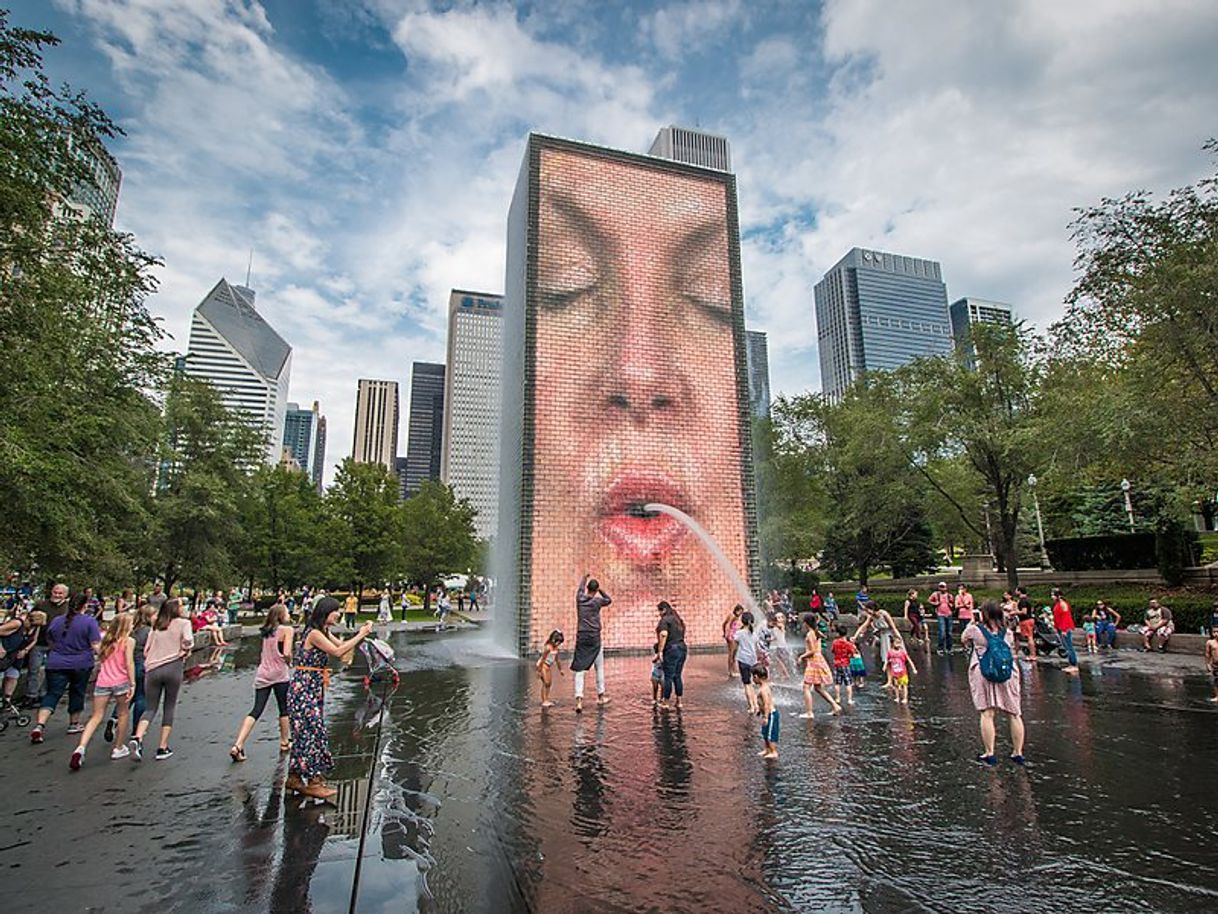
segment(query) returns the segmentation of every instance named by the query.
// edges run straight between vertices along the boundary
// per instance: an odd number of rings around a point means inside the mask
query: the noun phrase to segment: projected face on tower
[[[741,599],[706,551],[681,523],[665,515],[645,515],[641,506],[658,501],[689,513],[710,532],[739,571],[747,577],[737,345],[740,303],[733,300],[727,182],[720,176],[681,172],[626,158],[543,147],[540,160],[536,265],[535,436],[532,560],[532,639],[571,622],[573,586],[584,571],[597,575],[615,603],[603,616],[606,646],[650,647],[657,600],[669,599],[685,617],[690,641],[712,643],[718,638],[718,616]]]

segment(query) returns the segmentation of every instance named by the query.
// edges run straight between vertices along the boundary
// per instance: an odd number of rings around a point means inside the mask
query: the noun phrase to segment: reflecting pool
[[[920,655],[909,707],[896,707],[873,681],[843,716],[800,721],[801,697],[795,681],[774,683],[784,723],[778,763],[761,761],[758,727],[721,655],[694,655],[687,666],[686,708],[679,714],[651,709],[648,656],[608,659],[609,707],[574,714],[570,675],[556,678],[557,707],[541,711],[531,664],[483,657],[478,634],[393,637],[402,679],[384,714],[355,671],[336,680],[327,700],[340,790],[337,807],[305,805],[281,794],[284,772],[271,719],[259,723],[245,765],[231,765],[225,754],[252,691],[253,639],[219,669],[188,685],[180,707],[173,760],[139,765],[104,762],[99,739],[82,772],[69,774],[61,720],[40,748],[10,730],[0,741],[13,791],[8,840],[0,855],[17,887],[41,886],[15,909],[347,911],[364,833],[356,909],[363,912],[838,911],[1218,910],[1218,803],[1211,776],[1218,761],[1218,715],[1208,703],[1200,665],[1129,653],[1095,663],[1073,678],[1048,665],[1030,668],[1024,691],[1030,768],[976,766],[977,727],[965,680],[965,659]]]

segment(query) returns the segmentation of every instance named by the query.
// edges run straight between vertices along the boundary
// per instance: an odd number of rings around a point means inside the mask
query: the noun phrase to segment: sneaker
[[[74,771],[79,770],[82,766],[85,753],[84,747],[78,747],[74,751],[71,756],[69,764],[70,769]]]
[[[142,761],[142,740],[135,738],[129,740],[128,745],[130,749],[130,753],[134,761]]]
[[[106,723],[103,736],[105,743],[111,743],[114,741],[116,722],[115,718],[109,718]]]
[[[78,734],[84,731],[84,725],[79,723],[70,723],[65,732],[70,735]]]
[[[110,755],[111,760],[120,760],[129,757],[131,754],[131,750],[126,746],[120,746],[113,749]]]
[[[1013,763],[1021,767],[1025,766],[1026,762],[1024,756],[1020,755],[1011,755],[1010,758]]]
[[[30,731],[30,740],[32,744],[41,744],[44,740],[43,725],[37,725]]]
[[[170,758],[173,754],[173,750],[167,747],[165,748],[157,748],[155,755],[155,760],[164,760]]]
[[[976,761],[989,767],[995,767],[997,764],[997,758],[993,755],[980,754],[976,756]]]

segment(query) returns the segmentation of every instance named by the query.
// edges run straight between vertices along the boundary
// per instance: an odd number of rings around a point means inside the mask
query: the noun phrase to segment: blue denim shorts
[[[118,685],[106,687],[95,685],[93,692],[95,697],[100,697],[105,696],[118,698],[129,694],[132,690],[129,682],[125,682]]]

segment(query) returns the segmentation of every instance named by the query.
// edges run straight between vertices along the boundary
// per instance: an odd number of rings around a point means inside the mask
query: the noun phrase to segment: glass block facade
[[[504,307],[503,408],[499,530],[495,566],[497,611],[514,618],[519,652],[534,653],[555,627],[575,636],[575,589],[585,572],[597,578],[614,603],[604,611],[602,639],[606,649],[651,649],[659,600],[669,600],[685,619],[690,645],[718,645],[722,616],[743,598],[700,542],[679,521],[641,511],[646,503],[662,502],[687,512],[704,527],[755,592],[759,577],[735,180],[729,173],[532,134],[509,217],[507,279]]]

